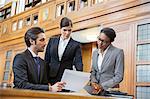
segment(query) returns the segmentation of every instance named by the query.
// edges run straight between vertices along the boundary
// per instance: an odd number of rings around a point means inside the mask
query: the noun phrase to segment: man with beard
[[[38,52],[43,52],[46,44],[46,37],[44,33],[43,29],[42,29],[38,27],[32,27],[32,28],[28,30],[25,34],[24,39],[27,46],[27,48],[25,51],[25,52],[17,54],[14,59],[13,63],[14,81],[14,88],[26,89],[39,90],[43,90],[56,92],[57,91],[61,91],[65,83],[63,82],[58,82],[51,86],[51,85],[49,82],[49,71],[48,73],[49,68],[46,64],[45,61],[38,56]]]

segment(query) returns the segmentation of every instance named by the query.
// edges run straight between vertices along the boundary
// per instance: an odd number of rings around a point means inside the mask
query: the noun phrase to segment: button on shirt
[[[60,37],[58,48],[58,51],[59,61],[61,61],[63,54],[68,43],[70,39],[70,38],[64,40],[62,39],[64,38]]]
[[[98,58],[98,68],[100,72],[101,70],[102,65],[101,67],[102,63],[102,62],[109,47],[109,45],[103,53],[102,54],[99,48],[98,55],[99,53]]]

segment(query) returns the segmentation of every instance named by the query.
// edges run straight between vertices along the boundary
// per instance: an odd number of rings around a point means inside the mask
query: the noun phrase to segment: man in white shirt
[[[26,32],[24,37],[26,45],[27,45],[27,49],[23,52],[16,55],[13,62],[14,82],[14,88],[24,89],[39,90],[44,90],[54,92],[61,91],[65,83],[63,82],[58,82],[51,86],[51,85],[49,82],[49,66],[46,65],[45,61],[38,56],[38,53],[44,51],[44,48],[46,44],[46,37],[44,33],[43,29],[42,29],[38,27],[33,27]]]

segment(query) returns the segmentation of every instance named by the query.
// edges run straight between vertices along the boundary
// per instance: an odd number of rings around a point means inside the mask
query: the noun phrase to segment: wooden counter
[[[48,99],[46,98],[50,99],[114,99],[114,97],[112,98],[112,97],[96,96],[92,96],[87,94],[75,93],[65,93],[59,92],[55,93],[44,91],[36,91],[30,90],[14,89],[0,89],[0,99],[42,99],[44,98]]]

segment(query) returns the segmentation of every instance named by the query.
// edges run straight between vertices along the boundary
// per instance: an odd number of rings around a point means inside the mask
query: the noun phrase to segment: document
[[[66,82],[66,84],[64,88],[65,89],[77,92],[83,89],[86,84],[87,84],[90,79],[90,73],[78,71],[71,70],[65,69],[64,73],[62,77],[61,81]]]

